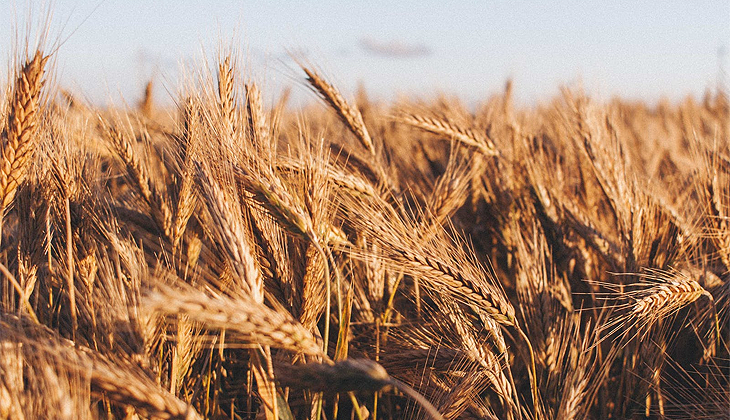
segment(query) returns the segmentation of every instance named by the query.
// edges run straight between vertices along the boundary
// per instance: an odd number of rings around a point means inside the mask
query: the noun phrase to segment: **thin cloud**
[[[392,58],[409,58],[424,57],[430,55],[432,52],[430,48],[422,44],[411,44],[396,40],[386,41],[382,41],[371,38],[362,38],[359,43],[361,48],[367,52],[376,55]]]

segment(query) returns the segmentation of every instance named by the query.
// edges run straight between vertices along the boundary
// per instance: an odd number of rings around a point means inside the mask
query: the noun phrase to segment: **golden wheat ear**
[[[493,142],[484,135],[468,128],[463,128],[451,122],[444,119],[440,119],[403,112],[395,121],[438,135],[455,140],[471,148],[488,157],[495,156],[499,156],[500,154]]]
[[[372,156],[376,155],[375,147],[368,131],[364,123],[361,113],[355,108],[350,105],[336,88],[325,80],[314,70],[302,66],[303,71],[307,74],[307,80],[315,91],[324,99],[337,114],[340,119],[346,126],[356,137],[365,149],[369,151]]]
[[[156,313],[172,318],[181,315],[212,330],[228,330],[233,339],[249,344],[256,344],[289,350],[293,352],[317,356],[322,356],[321,344],[319,340],[299,323],[288,313],[274,311],[259,302],[244,298],[234,299],[222,296],[211,296],[201,291],[188,287],[178,290],[161,286],[159,291],[151,292],[145,299],[145,308],[152,313]]]
[[[29,163],[33,156],[34,146],[38,143],[36,133],[40,118],[40,110],[41,92],[44,82],[44,68],[49,56],[45,56],[39,49],[33,57],[27,61],[17,75],[10,100],[6,128],[2,136],[2,145],[0,169],[0,217],[7,210],[14,198],[16,190],[25,177]]]
[[[226,57],[218,64],[218,86],[219,106],[221,122],[224,126],[226,136],[232,136],[236,130],[236,108],[235,69],[230,57]]]
[[[38,381],[37,372],[42,369],[55,375],[83,378],[79,385],[87,387],[89,393],[96,398],[104,398],[123,407],[129,407],[140,414],[154,418],[174,420],[197,420],[202,418],[191,405],[159,387],[139,366],[125,358],[103,355],[89,348],[71,342],[63,338],[56,332],[44,326],[26,324],[23,319],[3,314],[0,318],[0,336],[2,340],[0,347],[5,353],[11,353],[13,363],[21,368],[20,374],[26,377],[17,379],[31,383]],[[6,388],[4,383],[7,378],[6,366],[0,366],[0,393]],[[40,406],[44,408],[43,396],[32,396],[39,399]],[[7,360],[4,352],[1,364]],[[24,364],[27,372],[21,372]]]
[[[616,296],[617,303],[613,307],[617,312],[603,327],[603,334],[607,337],[612,337],[622,348],[635,338],[645,339],[651,330],[658,322],[675,314],[681,309],[689,305],[703,297],[707,298],[709,309],[712,314],[716,338],[720,337],[720,328],[714,296],[699,284],[689,271],[671,268],[669,270],[647,269],[643,272],[636,275],[640,280],[615,293],[606,293],[608,297]]]
[[[148,118],[152,118],[152,113],[154,108],[154,104],[153,91],[154,85],[153,80],[149,80],[145,86],[142,99],[139,103],[139,111],[144,117]]]

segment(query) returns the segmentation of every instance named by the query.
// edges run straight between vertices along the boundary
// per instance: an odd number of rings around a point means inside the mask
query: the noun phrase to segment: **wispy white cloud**
[[[423,44],[414,44],[396,40],[384,41],[373,39],[375,38],[365,37],[360,40],[359,44],[362,49],[369,53],[385,57],[396,58],[409,58],[424,57],[430,55],[432,52],[430,48]]]

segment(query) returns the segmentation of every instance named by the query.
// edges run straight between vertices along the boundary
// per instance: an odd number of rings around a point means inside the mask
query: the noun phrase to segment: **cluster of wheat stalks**
[[[21,57],[0,106],[0,418],[321,419],[459,419],[726,418],[730,409],[728,333],[730,249],[730,111],[724,95],[652,107],[619,101],[599,105],[581,94],[567,92],[550,103],[530,110],[513,107],[510,86],[472,112],[450,98],[423,103],[374,104],[362,93],[349,102],[311,66],[303,65],[302,81],[328,105],[290,112],[285,94],[272,106],[267,105],[256,82],[246,79],[234,56],[222,54],[218,66],[181,89],[176,109],[157,109],[149,86],[138,110],[95,109],[44,85],[48,56],[40,49]]]

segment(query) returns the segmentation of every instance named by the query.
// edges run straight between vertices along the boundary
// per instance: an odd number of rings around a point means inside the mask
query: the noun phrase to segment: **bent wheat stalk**
[[[410,386],[390,376],[381,365],[368,359],[347,359],[333,364],[323,363],[310,363],[302,365],[280,365],[277,370],[279,382],[286,387],[295,387],[307,389],[317,392],[340,393],[355,391],[366,392],[376,392],[384,390],[390,387],[394,388],[416,401],[429,415],[434,420],[444,420],[444,418],[430,402]]]

